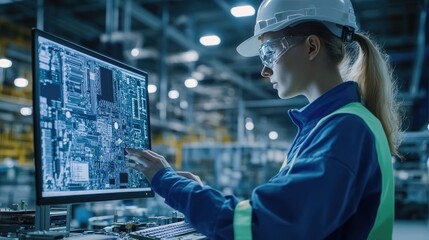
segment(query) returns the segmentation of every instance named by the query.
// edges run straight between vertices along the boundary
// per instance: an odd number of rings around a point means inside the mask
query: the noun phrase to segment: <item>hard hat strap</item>
[[[354,29],[349,27],[343,26],[342,35],[341,39],[342,39],[343,42],[353,42],[355,39],[355,34]]]

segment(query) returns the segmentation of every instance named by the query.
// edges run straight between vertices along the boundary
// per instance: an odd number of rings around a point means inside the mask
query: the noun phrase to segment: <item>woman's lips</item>
[[[276,89],[277,89],[278,83],[274,82],[271,84],[273,84],[273,88]]]

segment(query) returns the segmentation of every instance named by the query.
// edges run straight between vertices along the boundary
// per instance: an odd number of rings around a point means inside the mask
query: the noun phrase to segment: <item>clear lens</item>
[[[274,60],[275,60],[278,53],[282,51],[280,44],[279,44],[283,38],[279,38],[281,39],[276,39],[270,40],[262,44],[261,45],[259,49],[259,54],[262,62],[264,66],[270,67],[274,64]]]
[[[292,47],[298,43],[300,41],[294,41],[298,39],[296,38],[298,37],[287,37],[290,39],[286,39],[286,37],[281,37],[283,38],[280,38],[269,40],[261,44],[261,45],[259,49],[259,55],[264,66],[265,66],[269,68],[273,68],[274,64],[278,61],[278,59]],[[303,37],[299,37],[299,39],[303,39]]]

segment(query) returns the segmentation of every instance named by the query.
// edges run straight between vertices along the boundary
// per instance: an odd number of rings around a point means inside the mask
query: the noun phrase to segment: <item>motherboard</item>
[[[137,73],[110,63],[57,44],[39,36],[39,47],[37,51],[39,61],[38,72],[40,81],[39,90],[41,158],[43,162],[43,193],[58,192],[119,189],[126,188],[144,188],[150,185],[142,174],[127,167],[124,155],[127,147],[142,149],[150,149],[149,112],[148,108],[147,83],[147,75]]]

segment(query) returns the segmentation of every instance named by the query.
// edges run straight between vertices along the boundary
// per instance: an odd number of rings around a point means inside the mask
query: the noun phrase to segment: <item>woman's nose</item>
[[[264,66],[261,72],[261,76],[263,77],[267,77],[271,76],[273,72],[272,69],[265,66]]]

